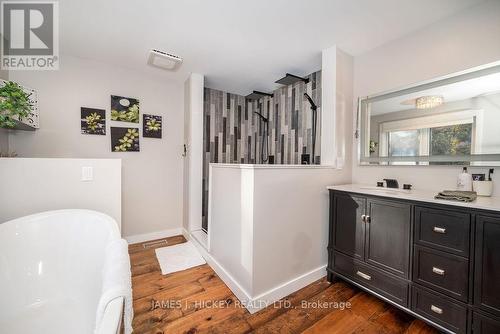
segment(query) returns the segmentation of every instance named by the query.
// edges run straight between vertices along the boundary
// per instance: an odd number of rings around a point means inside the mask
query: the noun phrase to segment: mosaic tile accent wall
[[[273,97],[267,97],[252,101],[246,99],[242,96],[208,88],[204,89],[204,126],[203,143],[204,147],[203,168],[203,219],[202,226],[207,229],[208,191],[208,180],[209,162],[251,164],[271,163],[280,164],[300,164],[302,155],[312,153],[312,114],[309,102],[304,96],[304,92],[308,93],[318,107],[317,114],[315,156],[314,161],[319,165],[320,159],[321,79],[321,70],[309,75],[309,83],[300,82],[277,89],[273,93]],[[268,161],[264,162],[261,155],[262,138],[267,136],[268,142],[268,148],[270,157]],[[265,125],[254,112],[258,112],[268,118],[268,134],[265,136]]]

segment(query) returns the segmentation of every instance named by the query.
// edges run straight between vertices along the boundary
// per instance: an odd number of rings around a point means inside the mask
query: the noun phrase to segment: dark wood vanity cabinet
[[[411,205],[394,201],[375,199],[367,199],[367,210],[365,234],[365,262],[400,277],[409,278],[410,237],[411,217]]]
[[[500,214],[450,205],[441,205],[334,190],[330,190],[330,213],[328,278],[331,282],[337,277],[347,280],[380,297],[400,308],[424,320],[442,331],[452,333],[500,333]]]
[[[359,197],[346,194],[339,194],[331,198],[331,205],[334,209],[334,220],[338,223],[331,226],[334,229],[330,236],[334,239],[331,242],[337,250],[356,259],[364,260],[365,230],[365,223],[362,218],[366,210],[366,198]]]
[[[472,330],[473,333],[490,334],[496,334],[500,333],[500,318],[496,318],[488,315],[484,315],[479,312],[474,312],[472,319],[473,319]]]
[[[480,309],[500,317],[500,216],[489,216],[479,215],[476,218],[475,263],[474,305]],[[500,327],[498,332],[500,334]]]
[[[409,245],[411,218],[411,206],[393,201],[370,199],[342,193],[332,197],[335,224],[333,226],[332,244],[335,249],[358,260],[362,261],[401,277],[408,277],[410,247]]]

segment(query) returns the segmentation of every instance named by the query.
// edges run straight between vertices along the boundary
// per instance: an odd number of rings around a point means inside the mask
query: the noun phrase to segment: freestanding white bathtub
[[[0,224],[0,333],[17,334],[48,333],[53,334],[94,334],[96,318],[96,310],[101,293],[102,279],[102,270],[106,245],[111,241],[121,237],[116,222],[110,217],[104,214],[87,210],[61,210],[41,213],[20,218]],[[120,329],[123,304],[123,299],[119,298],[108,304],[98,334],[116,334]]]

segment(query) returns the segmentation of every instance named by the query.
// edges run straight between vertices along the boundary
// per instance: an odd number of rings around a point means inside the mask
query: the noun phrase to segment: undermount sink
[[[411,192],[411,190],[408,190],[396,188],[377,187],[375,186],[362,186],[361,189],[365,189],[370,190],[387,193],[398,193],[407,194]]]

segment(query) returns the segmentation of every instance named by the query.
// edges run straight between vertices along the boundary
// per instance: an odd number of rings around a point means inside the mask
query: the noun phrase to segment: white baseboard
[[[215,260],[199,242],[196,238],[189,237],[189,232],[185,231],[187,236],[186,239],[190,238],[200,252],[210,266],[230,289],[251,314],[255,313],[277,301],[326,276],[326,264],[286,282],[259,295],[254,297],[249,294],[219,262]]]
[[[248,307],[247,308],[252,314],[281,299],[291,294],[316,281],[326,276],[326,264],[295,278],[285,283],[267,291],[253,298],[252,309]]]
[[[174,229],[164,230],[160,231],[143,234],[136,235],[125,237],[123,238],[130,244],[139,243],[152,240],[175,236],[184,234],[183,228],[176,228]]]
[[[215,260],[199,242],[196,238],[191,237],[190,239],[200,252],[207,262],[208,264],[216,273],[242,303],[244,305],[252,301],[252,299],[249,294],[225,269],[219,262]]]
[[[182,230],[182,234],[185,238],[186,240],[190,240],[191,237],[189,232],[183,227]]]

